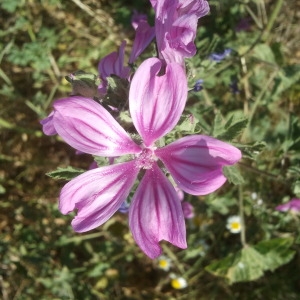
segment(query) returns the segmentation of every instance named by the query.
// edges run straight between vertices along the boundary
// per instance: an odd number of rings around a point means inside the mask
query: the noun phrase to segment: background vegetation
[[[201,197],[185,197],[194,205],[195,217],[187,222],[189,249],[182,251],[163,242],[164,253],[172,262],[171,271],[159,270],[158,262],[149,260],[135,244],[128,230],[126,215],[118,213],[102,227],[85,234],[74,233],[70,225],[72,216],[62,216],[57,208],[57,196],[65,181],[56,181],[44,174],[59,167],[73,166],[87,169],[93,158],[87,155],[75,155],[74,151],[57,137],[48,137],[43,135],[39,121],[49,113],[53,100],[68,95],[72,89],[64,77],[79,69],[97,74],[98,60],[118,47],[124,38],[130,44],[135,33],[129,24],[133,9],[148,14],[153,24],[153,14],[149,1],[67,0],[2,0],[0,4],[0,127],[1,133],[0,156],[0,296],[3,300],[47,299],[299,299],[300,292],[299,227],[299,215],[275,211],[276,206],[295,197],[300,198],[300,121],[300,58],[299,41],[300,5],[297,1],[239,0],[209,1],[212,13],[200,20],[197,41],[198,52],[194,59],[187,61],[190,87],[199,79],[203,79],[203,90],[191,93],[186,112],[196,117],[196,128],[188,128],[182,123],[183,133],[198,132],[209,134],[236,144],[243,150],[244,158],[236,170],[227,170],[231,182],[212,195]],[[226,228],[226,219],[232,215],[240,215],[245,223],[241,234],[232,234]],[[189,285],[184,289],[175,291],[170,284],[170,273],[184,277]],[[220,62],[211,61],[210,53],[221,53],[230,47],[232,53]],[[149,47],[146,57],[152,54],[153,48]]]

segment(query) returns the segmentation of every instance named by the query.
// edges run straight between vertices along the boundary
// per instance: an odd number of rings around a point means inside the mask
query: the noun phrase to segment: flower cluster
[[[126,203],[130,202],[129,211],[129,224],[133,237],[143,252],[151,258],[157,258],[161,253],[160,241],[165,240],[180,248],[186,248],[185,210],[187,215],[192,216],[191,208],[182,202],[174,186],[184,192],[194,195],[205,195],[213,192],[224,184],[226,179],[222,171],[223,166],[235,164],[241,157],[241,152],[231,145],[208,136],[200,135],[192,135],[183,137],[166,145],[161,141],[178,123],[185,107],[188,90],[184,59],[195,55],[196,51],[194,43],[198,19],[208,13],[209,9],[207,1],[201,0],[150,0],[155,12],[155,28],[149,27],[146,17],[135,14],[132,24],[136,31],[136,35],[128,64],[124,64],[124,51],[126,44],[122,43],[120,51],[111,53],[100,61],[98,70],[101,82],[98,86],[98,99],[75,95],[55,101],[53,105],[54,110],[47,118],[41,121],[45,135],[57,134],[67,143],[80,152],[111,158],[118,158],[108,165],[89,170],[68,182],[60,192],[59,209],[65,215],[76,209],[78,213],[71,223],[76,232],[84,232],[94,229],[105,222]],[[133,123],[125,129],[101,102],[108,89],[108,79],[112,74],[128,82],[129,97],[119,101],[129,104],[122,106],[122,110],[127,109]],[[155,36],[158,52],[156,58],[149,58],[143,61],[132,76],[130,66]],[[139,184],[132,198],[128,200],[129,193],[138,179]],[[118,106],[114,111],[121,113]]]

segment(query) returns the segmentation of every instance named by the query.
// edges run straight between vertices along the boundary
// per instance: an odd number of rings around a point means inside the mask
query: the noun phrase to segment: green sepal
[[[46,173],[46,175],[52,178],[57,179],[70,180],[85,172],[87,170],[72,167],[70,166],[69,166],[65,168],[58,167],[56,170]]]

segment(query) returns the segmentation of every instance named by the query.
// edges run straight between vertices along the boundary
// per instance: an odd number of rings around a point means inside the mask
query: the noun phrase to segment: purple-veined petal
[[[160,58],[164,59],[166,63],[176,62],[184,66],[184,58],[193,56],[196,52],[196,48],[194,44],[194,40],[196,36],[197,24],[198,19],[208,13],[209,9],[208,2],[203,0],[150,0],[151,3],[155,11],[155,25],[157,46]]]
[[[56,130],[53,123],[53,118],[54,112],[52,111],[46,118],[40,121],[40,123],[43,127],[43,130],[44,134],[49,135],[53,135],[57,134]]]
[[[155,154],[163,162],[178,186],[179,188],[188,193],[195,195],[204,195],[213,192],[225,183],[226,179],[222,171],[222,166],[231,165],[241,159],[241,153],[239,149],[231,145],[208,136],[198,135],[192,135],[180,139],[162,148],[155,150]]]
[[[77,216],[73,219],[72,224],[75,231],[80,232],[91,230],[101,225],[105,222],[119,209],[121,205],[126,199],[136,179],[139,169],[135,167],[135,160],[128,162],[94,169],[86,172],[80,175],[66,184],[61,191],[60,198],[59,208],[62,213],[66,214],[78,208]]]
[[[131,23],[132,27],[136,30],[138,27],[140,23],[140,22],[145,21],[147,22],[148,18],[146,14],[139,13],[139,12],[135,10],[134,9],[133,14],[131,18]]]
[[[173,186],[155,163],[152,168],[146,171],[133,198],[129,211],[129,225],[135,240],[144,253],[152,259],[158,257],[162,252],[158,241],[165,240],[180,248],[186,248],[186,234],[185,223],[180,200]]]
[[[205,0],[179,0],[179,4],[178,13],[179,15],[190,14],[188,15],[194,14],[198,17],[196,18],[200,18],[208,14],[209,10],[210,10],[208,2]]]
[[[147,17],[145,15],[146,19],[142,18],[136,20],[136,24],[135,22],[134,24],[136,31],[135,39],[134,40],[132,50],[130,55],[129,62],[130,64],[134,62],[141,53],[143,52],[153,39],[155,35],[155,28],[150,26],[147,21]]]
[[[126,43],[127,42],[123,41],[120,47],[119,52],[113,52],[109,54],[100,60],[98,68],[99,73],[101,78],[105,80],[106,80],[106,78],[112,75],[116,75],[122,78],[126,78],[128,77],[130,72],[130,68],[128,67],[124,67],[124,56]]]
[[[116,156],[120,156],[126,154],[140,153],[140,147],[132,141],[130,137],[126,132],[109,113],[109,112],[98,103],[90,99],[81,97],[71,97],[66,99],[57,100],[54,104],[55,113],[53,119],[54,125],[57,132],[67,143],[76,149],[86,153],[101,156],[105,156],[109,157]]]
[[[187,84],[185,72],[181,66],[175,63],[168,64],[166,67],[166,73],[161,76],[157,75],[161,69],[162,64],[160,60],[156,58],[149,58],[140,65],[132,80],[129,95],[129,103],[131,116],[134,124],[137,130],[143,139],[145,145],[150,146],[157,140],[172,130],[177,123],[183,111],[187,97]]]

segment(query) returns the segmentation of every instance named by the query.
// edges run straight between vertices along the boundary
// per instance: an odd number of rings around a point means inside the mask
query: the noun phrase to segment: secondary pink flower
[[[155,11],[155,26],[157,46],[160,58],[165,60],[165,63],[176,62],[184,66],[184,58],[195,56],[196,50],[194,42],[196,35],[198,19],[209,13],[209,6],[207,1],[203,0],[150,0],[151,3]]]
[[[288,202],[284,204],[280,205],[276,207],[276,210],[281,211],[291,211],[297,213],[299,213],[300,211],[300,199],[294,198]]]
[[[53,123],[53,116],[54,112],[51,112],[46,118],[40,121],[40,123],[43,127],[43,132],[47,135],[53,135],[57,134],[56,130]]]
[[[132,25],[136,31],[135,39],[134,40],[131,54],[129,59],[129,63],[133,63],[139,55],[143,52],[153,39],[155,35],[155,29],[148,24],[147,16],[143,14],[140,14],[135,11],[133,16],[132,19]]]
[[[141,63],[132,80],[129,95],[129,107],[133,123],[142,140],[138,143],[134,141],[108,112],[98,103],[88,98],[76,97],[59,100],[54,103],[53,124],[59,135],[71,146],[83,152],[99,156],[114,157],[131,154],[132,160],[90,170],[72,180],[64,186],[61,192],[59,208],[64,215],[77,208],[77,215],[71,223],[75,231],[84,232],[98,227],[110,218],[127,198],[132,187],[140,171],[143,176],[130,204],[129,215],[129,225],[134,238],[141,249],[152,259],[162,254],[159,241],[165,240],[181,248],[186,248],[186,234],[184,218],[181,202],[173,186],[161,168],[162,162],[179,188],[194,195],[203,195],[214,191],[227,181],[222,172],[222,166],[234,164],[242,157],[238,149],[228,144],[206,136],[194,135],[182,138],[162,148],[157,147],[156,142],[172,130],[177,123],[185,106],[187,95],[187,83],[184,69],[174,62],[166,66],[164,75],[158,76],[163,65],[159,59],[151,58]]]
[[[194,217],[194,209],[193,205],[186,201],[182,201],[184,200],[184,195],[183,191],[176,186],[174,187],[178,197],[181,202],[181,204],[184,216],[185,219],[189,219]]]
[[[195,216],[194,212],[194,208],[193,205],[186,201],[185,201],[181,202],[181,203],[184,216],[186,219],[190,219],[194,217]]]
[[[125,79],[129,77],[130,69],[130,67],[125,67],[124,64],[124,58],[126,42],[124,41],[123,41],[120,47],[119,52],[113,52],[109,54],[100,60],[98,67],[99,75],[100,73],[100,78],[102,81],[100,85],[98,86],[98,90],[100,94],[105,95],[107,91],[107,84],[108,86],[107,77],[108,77],[112,75],[115,75],[121,78],[125,78]]]

